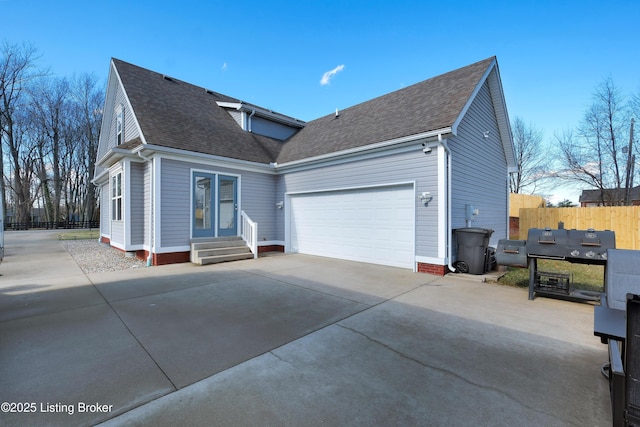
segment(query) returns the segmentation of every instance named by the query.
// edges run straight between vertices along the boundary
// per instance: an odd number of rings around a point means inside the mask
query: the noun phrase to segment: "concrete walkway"
[[[0,402],[14,403],[0,412],[0,425],[142,425],[165,426],[190,425],[267,426],[362,425],[611,426],[607,384],[599,369],[607,359],[606,347],[593,334],[593,306],[542,298],[528,302],[526,290],[482,283],[477,276],[451,275],[441,278],[400,269],[300,255],[287,255],[202,267],[185,264],[85,275],[50,232],[15,232],[6,234],[6,258],[0,266]]]

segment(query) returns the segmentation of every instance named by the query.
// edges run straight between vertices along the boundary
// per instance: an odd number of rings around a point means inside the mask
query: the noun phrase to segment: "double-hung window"
[[[121,221],[123,218],[123,208],[122,185],[122,172],[119,172],[111,177],[111,189],[112,211],[112,220],[117,221]]]

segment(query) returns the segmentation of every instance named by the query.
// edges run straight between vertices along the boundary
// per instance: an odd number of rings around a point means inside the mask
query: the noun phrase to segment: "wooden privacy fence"
[[[523,240],[527,238],[527,233],[530,228],[558,228],[558,223],[563,221],[565,229],[580,229],[611,230],[615,232],[616,248],[640,250],[640,206],[621,206],[619,207],[587,207],[565,208],[523,208],[519,210],[520,230],[520,236]]]
[[[518,217],[520,208],[541,208],[545,207],[545,199],[541,196],[535,195],[531,195],[515,193],[510,193],[510,210],[509,217]]]

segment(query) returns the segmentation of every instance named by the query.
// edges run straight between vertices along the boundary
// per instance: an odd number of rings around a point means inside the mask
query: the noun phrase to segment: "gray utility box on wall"
[[[457,241],[457,260],[454,266],[463,273],[477,274],[481,274],[485,273],[487,250],[490,237],[493,233],[493,229],[475,228],[461,228],[455,230]]]

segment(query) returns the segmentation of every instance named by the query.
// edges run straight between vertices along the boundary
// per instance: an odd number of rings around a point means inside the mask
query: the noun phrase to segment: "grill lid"
[[[609,230],[597,231],[593,229],[581,230],[552,229],[548,228],[542,229],[531,228],[528,233],[528,238],[526,243],[527,253],[529,257],[560,259],[576,262],[585,262],[606,263],[607,257],[606,250],[615,248],[615,233]]]
[[[528,237],[526,245],[528,255],[532,257],[542,257],[560,259],[564,259],[566,255],[567,236],[568,234],[567,230],[563,229],[549,229],[551,228],[539,229],[533,228],[528,230]]]
[[[609,230],[599,231],[591,229],[585,230],[569,230],[567,252],[567,257],[573,259],[594,261],[604,263],[607,259],[607,249],[615,249],[615,233]]]

